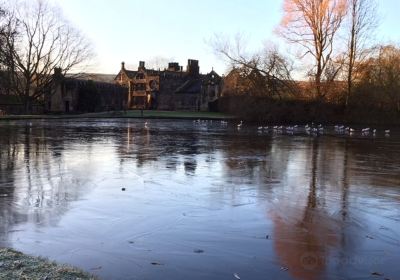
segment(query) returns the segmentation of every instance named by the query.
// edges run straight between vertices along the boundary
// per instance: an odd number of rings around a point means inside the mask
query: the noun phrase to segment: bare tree
[[[363,62],[359,74],[360,81],[354,89],[354,93],[362,97],[364,102],[369,101],[374,106],[380,105],[381,108],[393,108],[400,114],[400,47],[395,45],[381,45],[372,49],[370,53],[370,57]]]
[[[4,47],[5,42],[4,39],[5,25],[4,21],[6,13],[6,11],[0,5],[0,55],[2,55],[3,52],[2,51]],[[0,56],[0,65],[2,71],[3,69],[3,67],[4,57],[2,56]]]
[[[5,49],[5,41],[6,25],[5,21],[6,11],[2,8],[4,7],[0,7],[0,94],[2,94],[4,90],[8,89],[7,88],[6,84],[7,84],[6,65],[7,57],[8,57],[3,50]]]
[[[343,71],[345,64],[345,57],[342,55],[339,55],[332,57],[326,66],[323,75],[323,82],[321,85],[321,90],[324,94],[325,100],[332,103],[340,104],[342,100],[343,94],[346,90],[345,85],[341,79]]]
[[[313,68],[309,73],[313,78],[315,82],[316,92],[316,97],[320,99],[324,98],[325,93],[322,89],[321,84],[326,67],[331,63],[334,46],[335,37],[341,25],[346,13],[346,0],[284,0],[284,15],[280,25],[277,31],[289,42],[298,44],[306,50],[302,56],[311,55],[314,59],[315,63]]]
[[[352,94],[353,86],[354,81],[357,75],[356,63],[360,63],[365,59],[367,47],[366,44],[370,39],[373,31],[377,26],[376,7],[374,0],[348,0],[349,18],[349,36],[347,50],[346,77],[347,75],[347,90],[345,98],[345,106],[348,107],[349,98]]]
[[[250,83],[252,88],[253,92],[258,92],[258,95],[264,94],[270,96],[270,97],[275,96],[281,97],[283,93],[287,93],[291,94],[295,93],[295,86],[291,75],[293,68],[293,63],[287,58],[279,52],[277,47],[273,45],[266,46],[261,51],[250,53],[247,52],[244,45],[242,36],[237,35],[234,42],[220,36],[216,36],[212,44],[214,51],[228,61],[228,62],[233,70],[240,71],[240,76],[246,79],[247,83]]]
[[[2,52],[7,56],[7,69],[10,74],[11,89],[15,94],[19,96],[21,101],[24,105],[26,113],[31,111],[33,103],[42,102],[45,94],[48,94],[53,80],[53,74],[56,69],[60,69],[64,75],[71,70],[75,70],[90,58],[92,54],[90,45],[86,39],[68,21],[64,19],[58,8],[42,0],[35,0],[34,2],[30,1],[16,2],[9,10],[5,33],[3,37],[5,41],[5,47]]]

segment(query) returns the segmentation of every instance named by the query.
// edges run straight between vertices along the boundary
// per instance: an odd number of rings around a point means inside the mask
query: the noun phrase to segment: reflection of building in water
[[[191,157],[193,158],[186,158],[184,161],[184,167],[185,173],[190,175],[194,175],[195,172],[197,167],[197,161],[195,157]]]
[[[226,141],[223,148],[224,153],[226,160],[224,160],[226,177],[234,184],[239,184],[250,180],[254,185],[262,187],[269,183],[280,179],[281,175],[285,173],[287,169],[290,150],[286,149],[280,149],[280,145],[284,144],[281,140],[277,141],[271,138],[263,137],[262,141],[256,138],[251,139],[239,137],[235,137]],[[249,150],[252,151],[251,156],[247,156]]]
[[[129,123],[125,131],[126,136],[122,137],[116,138],[118,156],[122,162],[130,161],[134,161],[138,167],[156,163],[161,164],[165,164],[166,168],[176,170],[178,165],[183,165],[186,175],[191,175],[195,173],[197,166],[197,156],[199,153],[198,143],[200,140],[201,135],[192,131],[188,131],[184,126],[181,130],[175,130],[161,131],[158,126],[159,124],[149,121],[146,128],[143,123]],[[210,147],[203,147],[203,149],[210,149]]]

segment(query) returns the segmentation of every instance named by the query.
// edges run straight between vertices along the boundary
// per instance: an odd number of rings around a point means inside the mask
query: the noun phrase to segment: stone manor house
[[[209,110],[211,104],[219,98],[222,87],[222,78],[213,70],[206,74],[201,74],[199,70],[199,64],[198,60],[189,59],[185,70],[176,62],[170,62],[165,70],[146,69],[144,61],[140,61],[138,69],[134,71],[126,69],[123,61],[121,65],[121,69],[115,78],[115,82],[123,87],[127,88],[127,94],[126,107],[130,109],[138,108],[143,109],[176,110],[205,111]]]

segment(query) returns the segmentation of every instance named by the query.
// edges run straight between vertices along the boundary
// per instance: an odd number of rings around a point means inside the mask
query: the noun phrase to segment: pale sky
[[[216,56],[207,42],[217,34],[223,34],[227,36],[233,36],[238,33],[244,34],[249,41],[249,49],[260,49],[266,41],[278,41],[277,35],[273,33],[275,28],[279,23],[282,13],[282,0],[135,0],[53,0],[62,8],[64,15],[92,41],[97,56],[93,67],[92,72],[116,74],[119,70],[121,61],[125,61],[128,68],[135,68],[139,60],[151,61],[158,57],[176,61],[185,67],[189,58],[199,60],[200,71],[204,73],[209,71],[213,68],[222,75],[226,70],[226,63]],[[399,19],[400,1],[396,0],[377,0],[379,7],[380,28],[377,33],[378,40],[386,42],[393,42],[400,43]]]

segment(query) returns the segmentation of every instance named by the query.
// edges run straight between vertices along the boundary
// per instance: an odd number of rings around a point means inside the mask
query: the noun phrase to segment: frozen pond
[[[57,261],[77,266],[105,279],[274,279],[399,279],[400,273],[400,131],[392,129],[390,137],[385,137],[380,128],[376,136],[363,136],[357,132],[351,136],[334,134],[333,128],[325,130],[325,135],[314,137],[299,131],[290,136],[286,133],[263,133],[245,124],[239,131],[235,124],[221,125],[218,121],[198,124],[191,121],[151,120],[119,120],[45,121],[0,121],[0,246],[11,247],[29,254],[45,256]]]

